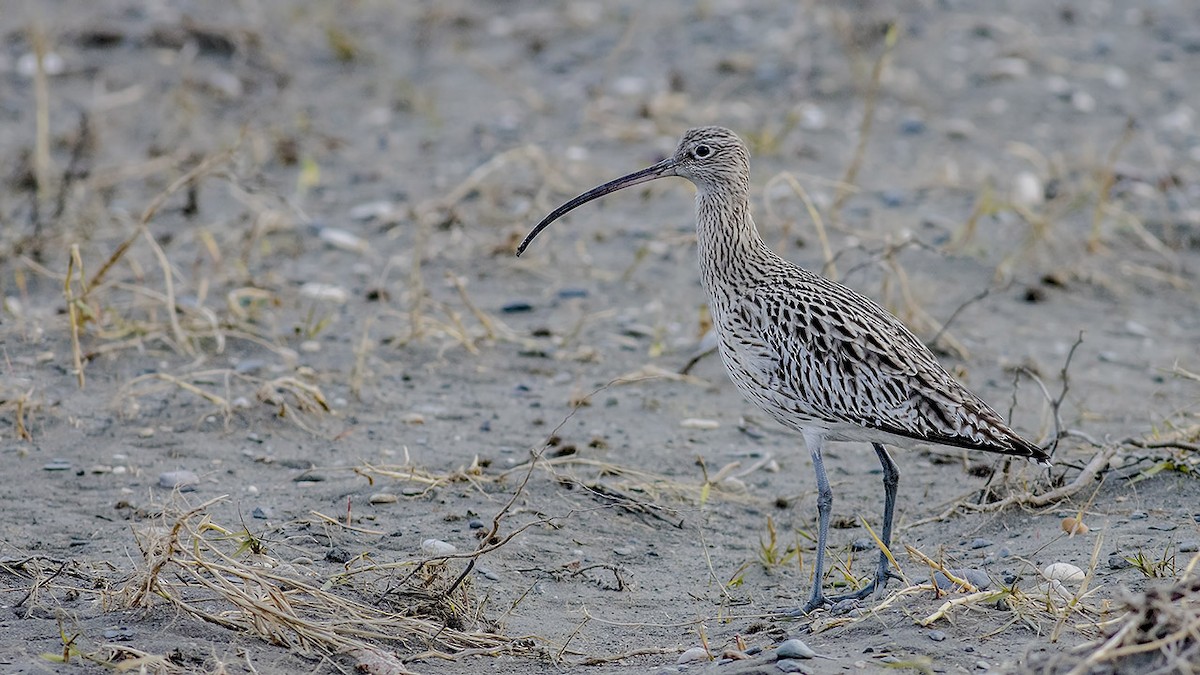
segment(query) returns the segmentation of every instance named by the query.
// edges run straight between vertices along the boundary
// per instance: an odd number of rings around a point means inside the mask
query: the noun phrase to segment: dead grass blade
[[[387,603],[369,604],[350,596],[355,593],[378,594],[340,574],[336,583],[320,583],[284,562],[271,558],[262,546],[246,546],[252,535],[222,527],[215,522],[209,510],[226,497],[221,496],[185,510],[166,513],[161,524],[139,528],[136,533],[144,565],[115,595],[125,607],[144,607],[162,599],[185,614],[228,629],[251,634],[305,656],[349,654],[368,672],[409,673],[403,662],[419,651],[423,657],[435,652],[453,658],[457,652],[480,650],[513,653],[527,652],[534,645],[532,640],[514,640],[491,631],[472,611],[479,603],[462,583],[452,597],[438,594],[453,576],[430,564],[412,586],[391,587]]]

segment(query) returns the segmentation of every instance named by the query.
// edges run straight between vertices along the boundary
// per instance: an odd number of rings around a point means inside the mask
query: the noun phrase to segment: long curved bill
[[[621,189],[650,181],[662,177],[675,175],[675,162],[673,158],[669,158],[652,166],[609,182],[592,189],[570,200],[553,211],[534,227],[516,249],[516,255],[520,256],[536,236],[553,222],[562,216],[576,208],[591,201]]]

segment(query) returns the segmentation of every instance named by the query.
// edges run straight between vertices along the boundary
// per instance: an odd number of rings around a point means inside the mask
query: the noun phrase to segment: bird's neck
[[[750,286],[766,267],[773,265],[778,258],[762,240],[751,217],[748,194],[741,191],[730,193],[717,193],[700,190],[696,198],[698,251],[702,282],[710,294],[724,288]]]

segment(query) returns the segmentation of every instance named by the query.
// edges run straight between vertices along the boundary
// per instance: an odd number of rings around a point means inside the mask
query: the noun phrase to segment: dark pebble
[[[55,459],[43,465],[43,470],[48,471],[65,471],[71,469],[71,463],[67,460],[59,459]]]
[[[251,511],[252,518],[265,520],[270,518],[269,511],[261,507],[256,507]]]
[[[908,135],[915,135],[920,134],[926,131],[927,127],[926,123],[921,119],[909,117],[901,121],[900,126],[900,133]]]
[[[1108,558],[1107,562],[1110,569],[1116,570],[1128,568],[1132,566],[1131,562],[1122,556],[1118,555],[1113,555]]]
[[[928,637],[933,641],[938,642],[944,641],[947,637],[946,633],[940,630],[933,630],[928,633]]]
[[[491,427],[490,420],[485,420],[480,424],[479,431],[482,432],[491,432]]]
[[[482,529],[485,525],[481,520],[477,519],[471,519],[468,524],[470,529]]]
[[[857,551],[866,551],[875,548],[875,543],[871,538],[856,538],[852,543],[852,550]]]
[[[903,206],[908,200],[908,194],[901,190],[892,190],[883,190],[879,196],[881,201],[886,207],[893,208]]]
[[[975,538],[970,544],[970,549],[979,549],[989,547],[995,544],[994,542],[988,539],[984,538]]]
[[[1200,523],[1200,513],[1195,513],[1197,514],[1193,514],[1193,520],[1198,523]]]
[[[589,292],[587,289],[581,288],[563,288],[558,291],[557,296],[561,299],[583,298],[588,296]]]
[[[523,301],[514,301],[503,305],[501,309],[502,313],[523,313],[532,311],[533,307],[530,303]]]
[[[1142,520],[1148,518],[1148,514],[1145,512],[1135,512],[1130,515],[1130,520]]]
[[[325,558],[326,561],[340,564],[349,561],[353,556],[349,550],[341,546],[335,546],[327,551]]]
[[[112,627],[104,630],[103,635],[105,639],[111,640],[132,639],[136,633],[132,627],[124,626],[120,626],[116,627]]]

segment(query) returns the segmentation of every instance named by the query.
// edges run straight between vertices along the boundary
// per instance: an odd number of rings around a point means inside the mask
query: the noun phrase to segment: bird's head
[[[743,194],[748,191],[749,177],[749,151],[741,139],[733,132],[723,127],[710,126],[691,129],[685,133],[678,147],[672,156],[654,165],[596,187],[568,201],[553,211],[534,227],[518,247],[515,253],[519,256],[536,236],[552,222],[579,206],[615,191],[667,176],[683,177],[694,183],[701,194]]]

